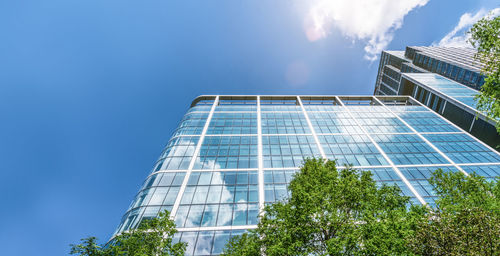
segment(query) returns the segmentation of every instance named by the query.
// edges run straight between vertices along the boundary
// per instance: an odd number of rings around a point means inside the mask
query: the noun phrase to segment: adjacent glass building
[[[115,234],[137,227],[144,220],[156,217],[159,211],[166,209],[170,211],[179,231],[176,238],[188,243],[187,255],[218,255],[230,237],[256,227],[258,216],[264,205],[288,196],[287,185],[306,157],[320,157],[337,160],[340,165],[349,163],[360,169],[372,171],[378,183],[397,184],[414,203],[433,204],[435,197],[427,181],[432,171],[438,168],[465,173],[475,172],[490,178],[500,175],[500,154],[410,96],[201,96],[195,99],[161,154],[123,218]]]
[[[484,142],[494,147],[500,144],[500,137],[495,128],[496,121],[487,119],[482,113],[477,111],[474,98],[479,92],[480,87],[484,84],[484,77],[479,72],[484,65],[474,59],[475,50],[467,48],[443,47],[407,47],[405,51],[383,51],[381,57],[375,88],[374,95],[409,95],[440,114],[463,129],[469,132]]]

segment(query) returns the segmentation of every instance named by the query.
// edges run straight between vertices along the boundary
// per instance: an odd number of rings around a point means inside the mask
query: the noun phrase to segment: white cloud
[[[343,35],[353,40],[360,40],[366,43],[364,48],[365,52],[365,58],[371,61],[375,60],[382,50],[392,41],[395,30],[399,29],[402,25],[404,17],[412,10],[425,5],[429,0],[319,0],[313,4],[306,16],[304,24],[305,33],[309,40],[314,41],[318,40],[327,36],[332,28],[339,29]]]
[[[476,22],[487,15],[491,12],[492,16],[496,16],[500,15],[500,8],[495,8],[489,12],[484,9],[480,10],[474,14],[470,13],[465,13],[461,16],[459,21],[452,31],[451,31],[446,35],[437,43],[433,43],[434,46],[461,47],[467,47],[471,48],[472,46],[467,42],[471,35],[466,34],[466,31]]]

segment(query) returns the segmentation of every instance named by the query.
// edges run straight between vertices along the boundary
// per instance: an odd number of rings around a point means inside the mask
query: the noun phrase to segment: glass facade
[[[472,49],[465,48],[443,47],[409,47],[405,55],[411,58],[414,65],[422,68],[433,73],[436,73],[470,87],[478,90],[484,83],[484,76],[482,76],[480,71],[483,66],[479,61],[475,61],[474,56],[476,52]],[[408,51],[414,51],[410,54]]]
[[[491,120],[476,109],[476,101],[474,97],[479,94],[479,89],[484,83],[484,77],[480,73],[484,65],[474,58],[475,49],[448,47],[418,47],[412,46],[403,51],[382,51],[375,88],[374,95],[406,95],[411,96],[478,138],[482,141],[493,147],[500,144],[500,136],[496,131],[495,124],[500,120]]]
[[[433,204],[435,197],[427,179],[436,168],[465,173],[476,172],[490,179],[500,174],[500,155],[495,151],[412,98],[404,96],[369,96],[365,97],[305,96],[200,96],[195,100],[175,131],[123,218],[115,234],[137,227],[143,221],[157,216],[158,212],[166,209],[170,211],[179,231],[174,239],[190,243],[186,255],[218,255],[229,238],[256,227],[259,213],[265,205],[290,196],[286,187],[306,157],[321,157],[338,161],[340,168],[345,164],[351,164],[356,168],[371,171],[378,184],[396,184],[414,203]]]
[[[418,47],[414,46],[406,48],[406,51],[382,51],[381,58],[376,84],[375,95],[394,95],[401,94],[399,88],[401,73],[434,73],[455,81],[470,88],[479,90],[484,83],[484,76],[480,74],[483,66],[479,61],[475,60],[475,50],[466,48],[446,47]]]
[[[445,95],[459,102],[472,108],[476,108],[474,97],[479,94],[479,91],[470,88],[466,86],[433,73],[412,73],[408,74],[405,74],[405,76],[415,80],[417,82],[424,85],[434,92],[438,94]]]

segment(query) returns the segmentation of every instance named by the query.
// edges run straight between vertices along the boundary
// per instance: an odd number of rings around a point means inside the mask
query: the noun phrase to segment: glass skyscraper
[[[338,161],[339,166],[352,163],[355,168],[372,171],[374,178],[378,183],[396,184],[414,203],[433,204],[435,197],[427,181],[432,171],[438,168],[465,173],[475,172],[489,178],[500,175],[500,154],[429,108],[408,96],[201,96],[195,99],[161,154],[123,218],[114,235],[136,227],[144,220],[156,217],[159,211],[166,209],[170,211],[179,231],[176,238],[188,243],[187,255],[219,255],[230,236],[242,234],[246,230],[256,228],[259,212],[265,204],[288,197],[287,185],[306,157],[321,157]]]
[[[494,147],[500,144],[500,137],[495,128],[496,121],[488,119],[485,115],[477,111],[474,98],[479,92],[480,87],[484,84],[484,77],[479,73],[484,65],[474,59],[475,50],[467,48],[441,47],[407,47],[405,51],[382,51],[374,93],[374,95],[409,95],[440,114],[463,129],[469,132],[484,142]]]

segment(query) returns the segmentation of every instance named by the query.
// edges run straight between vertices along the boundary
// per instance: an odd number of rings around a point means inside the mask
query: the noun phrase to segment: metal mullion
[[[204,172],[234,172],[251,171],[258,171],[258,168],[234,168],[230,169],[194,169],[191,171]]]
[[[400,75],[398,83],[398,88],[396,94],[397,95],[399,95],[399,93],[401,89],[402,85],[401,87],[402,77],[403,79],[402,73],[401,71],[397,71],[399,72],[399,77]]]
[[[420,134],[461,134],[464,132],[420,132]]]
[[[268,134],[261,134],[264,136],[313,136],[313,134],[311,133],[272,133]],[[206,134],[205,137],[226,137],[237,136],[256,137],[258,136],[258,132],[257,134]],[[178,135],[172,138],[180,137],[197,136],[201,136],[199,135]],[[340,134],[342,133],[337,133]]]
[[[337,111],[321,110],[306,110],[310,113],[342,113],[342,111]]]
[[[459,166],[451,159],[445,154],[440,150],[432,143],[421,134],[405,121],[398,115],[396,114],[381,101],[375,97],[373,96],[372,96],[375,101],[376,101],[380,104],[391,113],[399,120],[403,123],[411,130],[416,133],[416,135],[439,154],[467,176],[469,176],[469,174]],[[431,111],[427,106],[424,107],[426,107]]]
[[[206,134],[205,137],[231,137],[235,136],[248,137],[253,137],[251,136],[255,137],[259,135],[257,134]]]
[[[265,200],[264,195],[265,191],[264,190],[264,181],[263,160],[263,156],[262,133],[262,122],[261,115],[260,96],[257,96],[257,122],[258,144],[258,180],[259,202],[259,214],[263,214]]]
[[[390,76],[385,73],[383,75],[387,77],[393,81],[397,83],[400,82],[398,81],[392,77]],[[400,73],[402,72],[398,71],[396,71]],[[383,80],[382,83],[384,83]]]
[[[317,133],[317,135],[341,135],[339,136],[346,135],[363,135],[366,133],[361,133],[355,132],[357,133]],[[412,132],[405,132],[401,133],[373,133],[371,134],[382,135],[388,135],[405,134],[415,134]]]
[[[210,113],[210,111],[190,111],[192,112],[187,112],[186,115],[188,115],[194,113]]]
[[[394,163],[387,155],[385,152],[372,137],[359,123],[352,114],[349,109],[343,103],[340,99],[341,98],[336,97],[339,102],[344,108],[346,111],[357,124],[360,128],[375,146],[390,165],[396,173],[410,190],[412,192],[422,205],[427,205],[427,203],[411,184],[408,180]]]
[[[313,136],[313,134],[312,133],[298,134],[294,133],[288,134],[278,133],[280,134],[262,134],[262,136]]]
[[[283,111],[271,111],[267,110],[265,111],[260,111],[263,113],[299,113],[303,112],[301,110],[297,110]]]
[[[470,127],[468,131],[470,133],[472,129],[475,122],[476,118],[473,118],[472,122],[471,123]]]
[[[428,106],[430,102],[432,96],[432,92],[429,92],[428,99],[427,98],[427,103],[424,105]]]
[[[393,165],[399,168],[426,167],[436,167],[443,166],[454,167],[456,166],[450,163],[444,163],[440,164],[413,164]],[[366,169],[373,168],[383,168],[394,167],[391,165],[370,165],[366,166],[351,166],[354,168]],[[496,162],[492,163],[470,163],[458,164],[462,166],[484,165],[500,165],[500,162]],[[280,167],[276,168],[265,168],[265,170],[296,170],[301,169],[298,167]],[[344,168],[343,166],[339,166],[336,168]]]
[[[257,228],[257,225],[240,225],[238,226],[223,226],[203,227],[197,227],[181,228],[177,228],[177,231],[180,232],[201,231],[213,231],[232,230],[250,229],[254,229]]]
[[[318,148],[322,157],[326,162],[327,158],[322,147],[310,120],[306,111],[299,96],[297,96],[297,101],[298,101],[304,115],[307,123]]]
[[[190,171],[203,172],[245,172],[258,171],[258,168],[240,168],[238,169],[193,169]],[[145,180],[150,177],[156,174],[163,173],[185,173],[188,171],[184,169],[180,170],[162,170],[154,172],[147,176]]]
[[[234,171],[258,171],[258,168],[234,168],[230,169],[192,169],[192,171],[203,172],[210,172],[215,171],[219,172]],[[148,176],[148,177],[158,173],[178,172],[187,172],[187,170],[183,169],[185,170],[161,170],[153,173]]]
[[[493,165],[500,165],[500,162],[495,162],[487,163],[484,162],[480,163],[462,163],[457,165],[464,166],[477,166],[475,165],[479,166],[484,165],[484,166]]]
[[[210,123],[212,117],[214,113],[219,100],[219,96],[217,95],[212,106],[201,135],[192,157],[187,171],[182,184],[179,191],[175,202],[172,208],[170,215],[171,218],[174,218],[180,204],[180,202],[186,188],[189,178],[194,166],[199,152]]]
[[[396,91],[390,86],[384,82],[382,80],[381,85],[383,85],[387,88],[391,90],[391,91],[397,95],[398,92]]]
[[[256,113],[256,111],[249,110],[251,111],[217,111],[213,113]]]

